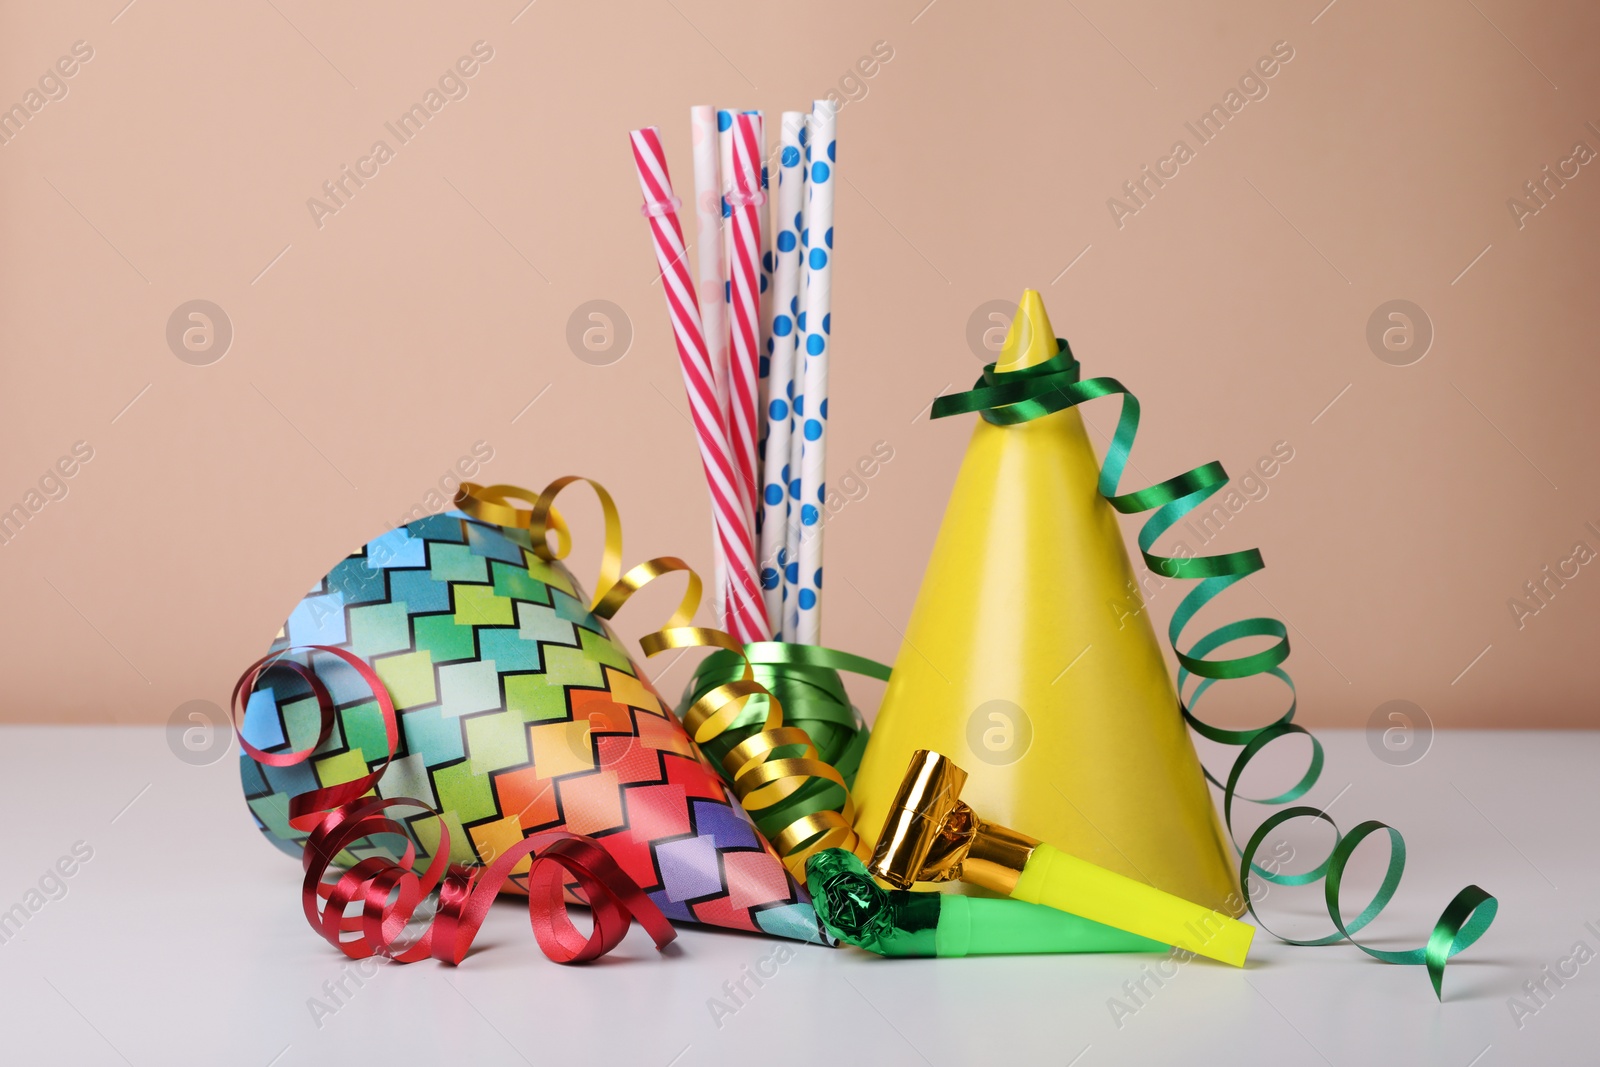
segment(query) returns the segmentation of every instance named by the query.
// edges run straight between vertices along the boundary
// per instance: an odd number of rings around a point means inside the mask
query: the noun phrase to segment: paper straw
[[[770,303],[772,310],[767,399],[765,409],[767,429],[763,474],[763,520],[760,533],[760,572],[768,621],[775,639],[785,640],[783,569],[787,561],[788,485],[790,479],[791,407],[795,392],[794,361],[796,346],[800,261],[799,232],[805,187],[800,145],[806,114],[799,112],[782,113],[774,251],[774,278]]]
[[[762,141],[759,146],[761,154],[760,184],[763,200],[759,213],[760,245],[760,372],[758,376],[758,413],[765,408],[768,381],[770,373],[769,363],[772,345],[771,331],[772,311],[772,277],[775,266],[772,245],[772,206],[769,188],[769,174],[764,117],[761,111],[750,112],[761,122]],[[766,430],[765,421],[758,417],[759,436],[764,443]]]
[[[817,100],[811,114],[806,224],[808,237],[804,302],[806,320],[805,355],[803,361],[803,401],[796,409],[796,425],[804,444],[800,471],[801,529],[799,556],[798,626],[792,639],[800,643],[817,644],[820,640],[823,551],[822,506],[825,494],[826,423],[828,412],[828,378],[834,209],[836,112],[828,100]]]
[[[811,212],[811,200],[809,184],[811,131],[809,113],[799,129],[802,173],[805,179],[805,190],[797,223],[799,238],[799,276],[797,296],[792,305],[795,318],[796,353],[792,374],[793,392],[790,407],[791,432],[786,491],[787,516],[783,571],[785,641],[796,641],[798,628],[799,560],[799,545],[801,534],[801,477],[804,437],[800,430],[801,413],[804,409],[804,361],[806,322],[804,303],[809,280],[807,257],[809,234],[806,221]]]
[[[730,269],[733,262],[731,212],[732,208],[728,196],[733,187],[733,123],[736,112],[728,109],[719,109],[716,114],[721,199],[723,263]],[[731,324],[732,311],[731,307],[732,295],[731,278],[725,269],[722,294],[725,307],[725,315]]]
[[[771,241],[771,208],[768,204],[760,213],[761,271],[760,290],[763,302],[763,325],[764,329],[769,321],[766,310],[770,302],[771,281],[774,268]],[[765,134],[765,122],[763,112],[756,110],[747,113],[759,120],[762,138],[758,146],[760,154],[760,187],[764,196],[769,195],[769,164]]]
[[[717,409],[712,369],[687,260],[687,253],[677,213],[680,204],[674,195],[656,126],[631,131],[630,138],[644,201],[643,211],[649,220],[655,253],[662,272],[663,290],[667,302],[707,484],[712,498],[714,524],[729,566],[727,617],[733,637],[744,643],[762,640],[765,629],[760,591],[748,577],[755,574],[752,531],[739,504],[735,483],[735,470],[722,413]]]
[[[733,305],[734,293],[732,274],[735,254],[731,196],[734,191],[734,160],[735,120],[740,111],[720,108],[716,113],[719,168],[721,189],[722,239],[724,274],[723,296],[725,308],[724,313],[729,333],[729,354],[730,394],[724,398],[724,409],[729,415],[730,443],[734,445],[732,416],[737,404],[731,390],[732,360]],[[750,481],[740,480],[739,488],[748,523],[754,532],[758,504],[755,495],[756,487],[752,468]]]
[[[690,110],[694,171],[699,298],[703,314],[703,327],[719,412],[727,413],[729,403],[727,319],[723,293],[726,270],[723,243],[722,195],[715,108],[709,106],[694,106]],[[709,601],[714,617],[720,620],[725,617],[727,563],[720,540],[714,540],[713,571]]]
[[[769,171],[766,145],[764,140],[766,128],[763,113],[757,110],[748,113],[760,118],[762,131],[760,185],[763,201],[759,211],[760,251],[758,368],[756,416],[757,439],[755,496],[753,502],[756,541],[759,546],[764,526],[763,488],[762,475],[768,432],[766,413],[769,399],[770,360],[772,349],[771,321],[772,273],[774,266],[771,238],[772,197],[769,191]],[[758,557],[758,568],[767,566]],[[762,588],[766,588],[763,577]]]
[[[732,304],[730,372],[731,391],[729,432],[742,498],[750,503],[752,529],[758,478],[756,448],[758,433],[757,379],[760,356],[760,243],[759,218],[763,203],[760,182],[762,127],[760,116],[744,113],[736,115],[732,138],[734,153],[731,175],[735,185],[730,192],[732,256],[729,261]],[[741,578],[759,587],[759,569],[753,568]]]

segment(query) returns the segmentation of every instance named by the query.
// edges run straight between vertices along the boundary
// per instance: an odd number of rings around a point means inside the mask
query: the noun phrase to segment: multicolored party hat
[[[946,753],[970,772],[963,796],[984,817],[1188,900],[1234,914],[1242,911],[1231,849],[1218,817],[1112,508],[1096,488],[1101,469],[1076,406],[1013,426],[978,421],[963,462],[855,784],[856,828],[870,848],[915,749]],[[1056,357],[1058,343],[1038,292],[1027,290],[995,367],[999,379]]]
[[[451,862],[486,865],[531,834],[560,829],[595,838],[669,918],[809,941],[825,941],[805,889],[795,882],[604,621],[592,614],[566,566],[537,557],[526,532],[448,512],[393,529],[337,564],[295,608],[271,649],[310,669],[337,710],[333,731],[309,759],[279,768],[240,755],[244,794],[259,826],[273,844],[298,859],[307,836],[288,824],[289,800],[296,794],[357,779],[381,764],[388,751],[380,710],[359,673],[333,654],[288,651],[309,646],[340,648],[365,660],[382,680],[400,716],[401,746],[376,786],[380,796],[418,799],[440,812],[449,831]],[[250,695],[241,733],[253,745],[272,754],[296,751],[318,735],[319,703],[307,678],[280,664],[262,675]],[[424,858],[440,846],[439,820],[419,816],[406,825]],[[503,891],[526,894],[529,860],[522,860]],[[375,837],[374,851],[394,844]]]

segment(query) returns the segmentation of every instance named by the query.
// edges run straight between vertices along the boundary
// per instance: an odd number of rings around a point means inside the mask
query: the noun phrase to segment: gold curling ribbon
[[[852,827],[855,811],[842,775],[823,759],[805,729],[783,725],[783,709],[777,697],[755,679],[751,661],[737,639],[722,630],[690,625],[701,601],[702,583],[697,573],[678,557],[656,557],[622,572],[622,526],[619,512],[609,492],[596,481],[576,475],[556,478],[538,495],[515,485],[462,483],[454,504],[474,519],[528,531],[534,554],[548,563],[565,559],[573,545],[570,530],[553,505],[556,495],[578,480],[590,486],[601,504],[605,528],[600,571],[588,611],[610,621],[633,594],[662,575],[681,571],[687,575],[687,587],[678,607],[662,628],[639,638],[647,658],[672,648],[717,647],[738,654],[744,662],[742,678],[711,688],[684,713],[684,725],[697,745],[706,745],[729,728],[752,697],[766,697],[768,711],[762,729],[729,751],[721,761],[740,803],[752,817],[791,796],[816,777],[835,783],[844,797],[839,810],[824,810],[805,815],[784,826],[771,842],[788,870],[803,883],[805,861],[813,854],[829,847],[857,851],[860,842]],[[560,548],[550,546],[550,531],[562,534]],[[515,507],[513,500],[529,504],[528,508]]]

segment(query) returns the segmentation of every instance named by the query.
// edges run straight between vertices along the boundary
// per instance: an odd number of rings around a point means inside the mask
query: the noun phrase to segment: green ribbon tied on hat
[[[1177,679],[1183,718],[1201,737],[1241,749],[1223,783],[1207,772],[1207,779],[1224,790],[1224,817],[1240,859],[1241,888],[1250,911],[1262,928],[1293,945],[1322,945],[1347,939],[1367,954],[1390,964],[1425,964],[1437,997],[1442,998],[1442,978],[1447,961],[1479,939],[1491,925],[1499,908],[1496,898],[1474,884],[1461,889],[1444,909],[1425,945],[1409,950],[1383,950],[1361,943],[1353,937],[1389,904],[1403,875],[1406,853],[1401,833],[1381,821],[1365,821],[1344,835],[1324,810],[1303,804],[1271,814],[1240,849],[1231,823],[1237,786],[1246,767],[1268,744],[1294,734],[1304,734],[1312,744],[1309,766],[1298,782],[1277,796],[1241,798],[1262,804],[1281,805],[1297,800],[1312,788],[1323,770],[1323,750],[1315,737],[1293,721],[1296,705],[1293,682],[1282,666],[1289,653],[1288,629],[1280,619],[1262,616],[1240,619],[1216,628],[1185,646],[1183,634],[1196,615],[1222,592],[1265,567],[1258,549],[1184,558],[1160,555],[1152,550],[1161,536],[1228,484],[1229,477],[1219,462],[1210,462],[1144,489],[1117,493],[1140,422],[1139,399],[1112,377],[1080,380],[1080,366],[1065,340],[1057,338],[1058,354],[1043,363],[998,373],[990,363],[971,390],[936,398],[931,411],[933,419],[975,412],[993,425],[1014,425],[1056,413],[1097,398],[1121,395],[1121,414],[1101,468],[1099,491],[1120,514],[1154,511],[1141,528],[1137,542],[1146,567],[1159,576],[1197,581],[1173,613],[1167,636],[1180,664]],[[1198,719],[1193,710],[1214,682],[1261,676],[1275,677],[1289,689],[1289,708],[1266,726],[1240,730],[1226,729]],[[1302,885],[1325,879],[1325,903],[1335,931],[1314,939],[1294,939],[1272,932],[1257,912],[1249,884],[1252,876],[1277,885]],[[1312,870],[1291,874],[1269,871],[1253,861],[1268,833],[1287,821],[1302,818],[1321,819],[1334,829],[1335,843],[1327,857]],[[1342,916],[1340,891],[1347,864],[1360,843],[1380,830],[1387,830],[1390,846],[1388,866],[1378,890],[1361,912],[1348,923]],[[1231,658],[1216,658],[1212,654],[1248,638],[1271,638],[1269,647]]]

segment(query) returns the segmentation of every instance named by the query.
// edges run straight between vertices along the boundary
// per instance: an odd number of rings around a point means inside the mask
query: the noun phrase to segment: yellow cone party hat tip
[[[1242,912],[1232,854],[1210,795],[1112,508],[1098,492],[1099,464],[1076,407],[1004,427],[977,419],[854,787],[858,831],[871,849],[913,752],[921,748],[946,754],[970,773],[963,795],[984,818],[1042,840],[1070,854],[1230,915]],[[1034,366],[1057,354],[1055,335],[1038,292],[1026,290],[995,368],[1001,374]]]
[[[1026,289],[996,362],[997,373],[1018,370],[1042,363],[1056,355],[1057,349],[1055,335],[1041,297],[1036,290]]]

